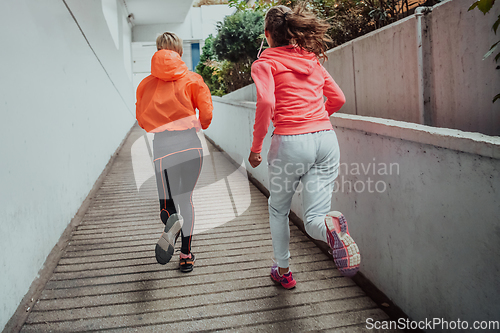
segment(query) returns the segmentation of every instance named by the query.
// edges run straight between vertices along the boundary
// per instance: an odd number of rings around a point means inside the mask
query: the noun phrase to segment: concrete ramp
[[[138,189],[132,165],[132,145],[138,140],[144,140],[144,132],[136,126],[129,136],[80,224],[73,233],[70,242],[41,295],[20,332],[190,332],[307,332],[311,331],[348,332],[366,331],[366,320],[388,320],[387,315],[350,279],[341,276],[330,259],[292,223],[291,228],[291,267],[298,286],[290,291],[274,284],[269,276],[272,259],[272,246],[268,220],[267,198],[248,181],[246,175],[208,143],[206,147],[204,165],[194,197],[197,230],[193,240],[193,251],[196,255],[195,270],[185,275],[178,270],[178,254],[165,267],[156,263],[153,250],[164,226],[159,220],[157,195],[154,178],[147,178]]]

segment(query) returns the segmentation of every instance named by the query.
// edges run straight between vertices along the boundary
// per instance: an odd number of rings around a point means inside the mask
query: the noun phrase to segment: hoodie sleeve
[[[199,111],[199,118],[201,125],[204,130],[208,128],[211,122],[212,118],[213,105],[210,91],[208,87],[200,76],[197,81],[197,84],[195,85],[194,98],[195,106]]]
[[[330,75],[322,65],[321,67],[324,75],[325,83],[323,89],[323,93],[327,100],[325,103],[325,108],[329,116],[338,111],[345,103],[345,97],[342,91]]]
[[[263,141],[267,133],[271,119],[275,106],[275,84],[272,72],[272,65],[263,61],[257,61],[252,66],[251,75],[256,85],[257,95],[257,99],[255,120],[253,136],[253,143],[251,149],[252,152],[257,153],[261,153]]]
[[[139,85],[136,92],[136,118],[140,127],[144,129],[144,126],[142,125],[141,118],[143,110],[142,109],[142,99],[144,92],[144,79]]]

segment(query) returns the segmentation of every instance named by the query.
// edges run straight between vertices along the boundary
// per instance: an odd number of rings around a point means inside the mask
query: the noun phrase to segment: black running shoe
[[[194,254],[190,253],[189,257],[187,258],[180,258],[179,267],[180,271],[184,273],[187,273],[192,271],[194,266],[195,258]]]
[[[163,265],[169,262],[174,252],[174,248],[176,240],[179,236],[182,227],[183,221],[182,216],[178,214],[174,214],[169,217],[167,222],[163,233],[158,241],[156,245],[155,251],[156,257],[157,262]]]

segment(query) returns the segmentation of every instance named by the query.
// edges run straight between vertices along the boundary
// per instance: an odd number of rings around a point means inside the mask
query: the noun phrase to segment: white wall
[[[43,1],[11,0],[1,2],[0,11],[4,14],[1,22],[0,37],[2,44],[0,68],[0,105],[3,119],[0,123],[0,170],[1,197],[0,203],[0,328],[4,327],[34,280],[48,255],[79,208],[112,155],[134,122],[134,104],[132,83],[126,68],[126,38],[119,38],[120,46],[116,48],[104,18],[100,1],[66,0],[87,39],[83,35],[64,2],[55,0]],[[121,2],[117,2],[119,37],[130,35],[129,26],[123,26]]]
[[[256,102],[257,98],[256,84],[252,83],[244,87],[232,92],[222,96],[222,98],[227,100],[244,101],[251,101]]]
[[[325,65],[344,92],[347,100],[342,112],[418,123],[440,127],[452,128],[483,133],[490,135],[500,135],[500,100],[493,104],[491,99],[500,92],[500,74],[494,63],[493,56],[483,61],[483,57],[492,44],[498,40],[491,28],[500,13],[500,6],[494,6],[490,13],[484,15],[477,10],[469,12],[470,0],[449,0],[433,7],[432,12],[424,16],[420,30],[423,37],[422,48],[417,45],[418,20],[414,15],[342,45],[327,52],[329,59]],[[420,51],[424,56],[420,67],[417,57]],[[425,81],[421,92],[419,88],[420,77]]]
[[[476,320],[499,320],[500,285],[497,278],[500,271],[500,171],[500,138],[450,129],[443,129],[391,120],[345,114],[334,114],[331,119],[339,140],[341,151],[341,165],[337,188],[332,200],[332,209],[343,211],[349,222],[350,231],[359,246],[362,257],[361,272],[399,306],[414,320],[441,318],[449,321],[468,320],[472,324]],[[255,170],[249,166],[247,160],[251,145],[256,103],[214,97],[214,115],[212,123],[205,133],[237,161],[245,160],[248,171],[267,188],[267,155],[270,143],[271,126],[263,146],[263,162]],[[292,203],[292,210],[302,217],[301,194],[296,194]]]
[[[190,69],[193,67],[191,55],[191,43],[200,43],[200,56],[204,44],[204,40],[211,34],[216,35],[217,31],[216,26],[218,22],[223,20],[226,15],[231,15],[235,10],[227,5],[210,5],[212,6],[191,7],[184,22],[180,23],[141,25],[134,26],[133,31],[133,41],[132,45],[133,63],[133,75],[134,87],[136,88],[143,78],[150,74],[151,58],[156,50],[156,46],[155,42],[158,35],[166,31],[172,32],[178,35],[183,41],[183,46],[184,52],[182,59]]]
[[[158,34],[168,31],[176,33],[181,38],[184,40],[196,39],[194,40],[204,40],[211,34],[215,35],[217,32],[216,25],[218,21],[222,21],[226,15],[231,15],[235,10],[227,5],[212,5],[210,6],[192,7],[188,13],[184,22],[180,23],[143,25],[136,25],[133,29],[133,42],[148,42],[155,41]]]

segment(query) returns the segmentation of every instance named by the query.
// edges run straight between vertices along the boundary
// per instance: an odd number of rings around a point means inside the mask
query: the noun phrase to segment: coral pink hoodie
[[[256,114],[251,152],[261,153],[263,140],[267,133],[271,118],[275,128],[274,133],[282,135],[295,135],[333,129],[329,119],[330,115],[339,110],[345,102],[344,94],[339,87],[318,60],[314,53],[308,52],[301,48],[290,46],[269,48],[264,50],[260,58],[252,64],[252,77],[257,87],[257,99]],[[328,99],[324,102],[323,95]]]

